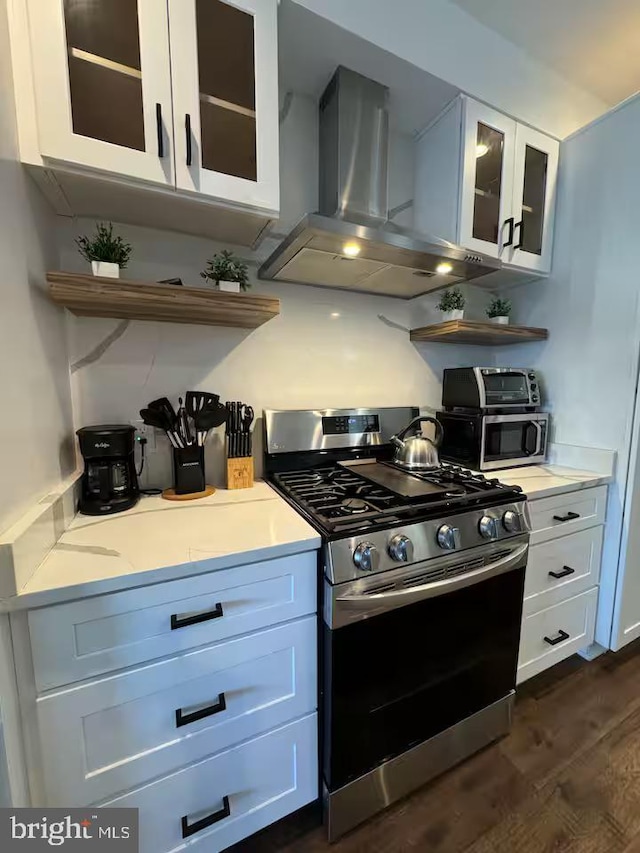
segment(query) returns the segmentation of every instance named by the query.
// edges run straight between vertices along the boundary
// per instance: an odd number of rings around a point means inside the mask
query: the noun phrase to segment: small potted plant
[[[132,248],[120,235],[114,235],[112,223],[97,223],[95,233],[92,237],[81,236],[76,239],[80,254],[91,263],[93,275],[100,276],[118,278],[120,274],[120,269],[126,267],[131,256]]]
[[[236,293],[247,290],[250,286],[248,276],[248,268],[246,263],[234,256],[231,251],[225,250],[215,254],[212,259],[208,260],[206,268],[201,274],[202,278],[214,281],[219,290]]]
[[[509,317],[512,307],[510,300],[498,297],[494,297],[486,310],[486,313],[491,322],[505,325],[509,323]]]
[[[465,298],[460,288],[456,286],[448,289],[444,291],[437,306],[436,306],[442,313],[442,318],[444,322],[455,320],[461,320],[464,315]]]

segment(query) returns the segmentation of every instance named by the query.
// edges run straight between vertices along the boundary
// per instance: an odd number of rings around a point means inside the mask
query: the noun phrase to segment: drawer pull
[[[580,518],[580,514],[571,511],[566,513],[564,516],[556,515],[553,516],[553,520],[560,522],[565,522],[573,520]]]
[[[224,616],[222,605],[219,601],[212,610],[196,614],[192,616],[181,618],[176,614],[171,614],[171,630],[174,630],[218,618]]]
[[[176,726],[180,727],[214,715],[222,711],[226,710],[226,700],[224,692],[219,694],[217,702],[209,706],[188,714],[184,714],[182,709],[175,710],[176,720]]]
[[[550,577],[557,579],[563,578],[575,573],[575,569],[567,566],[564,566],[562,570],[557,572],[555,571],[549,571],[548,573]]]
[[[563,641],[569,639],[570,635],[563,630],[559,630],[557,637],[553,638],[546,636],[543,637],[544,641],[550,645],[554,646]]]
[[[182,837],[187,838],[196,833],[230,816],[231,812],[229,804],[229,796],[223,796],[223,808],[216,812],[191,824],[188,823],[188,816],[181,817],[182,831]]]

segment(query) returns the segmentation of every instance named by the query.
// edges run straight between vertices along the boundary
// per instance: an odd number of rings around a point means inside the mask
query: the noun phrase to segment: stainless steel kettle
[[[430,416],[419,416],[397,435],[392,436],[391,441],[395,446],[394,463],[409,470],[422,471],[433,470],[440,466],[439,458],[437,449],[441,444],[443,436],[443,428],[440,422]],[[420,425],[426,422],[434,423],[436,430],[435,436],[433,440],[418,433],[408,438],[404,438],[413,429],[419,429]]]

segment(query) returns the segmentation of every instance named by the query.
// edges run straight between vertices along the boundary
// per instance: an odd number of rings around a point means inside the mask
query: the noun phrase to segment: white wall
[[[73,469],[74,460],[71,439],[71,409],[64,321],[64,313],[49,302],[45,292],[44,270],[58,265],[54,220],[39,193],[16,160],[16,136],[5,0],[0,0],[0,258],[2,262],[2,298],[0,304],[0,383],[2,420],[0,430],[0,531],[10,525],[31,502],[40,498]]]
[[[216,327],[166,324],[134,321],[98,359],[74,371],[77,424],[130,421],[152,399],[165,395],[174,401],[188,389],[204,389],[220,394],[223,400],[241,400],[252,405],[258,414],[264,408],[291,408],[408,405],[436,408],[440,405],[442,367],[476,360],[473,348],[460,349],[434,344],[417,348],[409,341],[408,328],[418,322],[436,322],[435,296],[423,298],[416,306],[400,300],[297,285],[255,281],[255,265],[252,269],[253,291],[281,298],[281,315],[253,331]],[[126,275],[151,281],[174,276],[181,277],[185,285],[202,285],[199,273],[216,246],[205,240],[121,225],[117,229],[134,244],[134,257]],[[82,359],[120,325],[118,320],[74,318],[72,330],[72,363]],[[93,227],[90,221],[60,226],[61,266],[69,270],[87,270],[73,245],[73,236]],[[170,446],[161,438],[151,462],[153,477],[147,484],[170,485]],[[212,443],[207,450],[207,466],[213,480],[220,485],[222,459],[218,443]]]
[[[454,5],[443,0],[397,0],[393,3],[382,0],[293,0],[298,4],[448,82],[465,92],[560,138],[565,136],[607,110],[607,104],[531,58],[528,54]]]
[[[633,426],[640,337],[640,288],[638,284],[637,231],[640,220],[640,171],[637,166],[637,141],[640,136],[640,99],[633,100],[562,145],[559,178],[559,201],[552,275],[549,280],[527,284],[512,293],[518,318],[529,325],[548,327],[550,336],[547,343],[508,348],[502,354],[511,363],[531,364],[541,371],[546,399],[553,416],[553,438],[558,442],[617,450],[618,456],[616,482],[610,489],[596,641],[608,647],[613,618],[613,648],[640,636],[640,523],[637,498],[624,519],[624,540],[630,528],[629,551],[625,540],[619,570],[625,572],[625,580],[616,593],[620,539],[623,532],[623,510],[632,437],[637,440],[638,422]],[[630,489],[630,497],[640,489],[640,482]]]

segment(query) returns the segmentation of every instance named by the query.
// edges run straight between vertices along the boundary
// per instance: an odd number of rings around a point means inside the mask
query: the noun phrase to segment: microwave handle
[[[525,429],[528,429],[531,425],[536,431],[536,443],[534,451],[530,452],[527,448],[526,443],[526,438],[525,440],[523,448],[525,455],[530,456],[539,456],[542,450],[543,432],[543,427],[539,421],[530,421]]]

